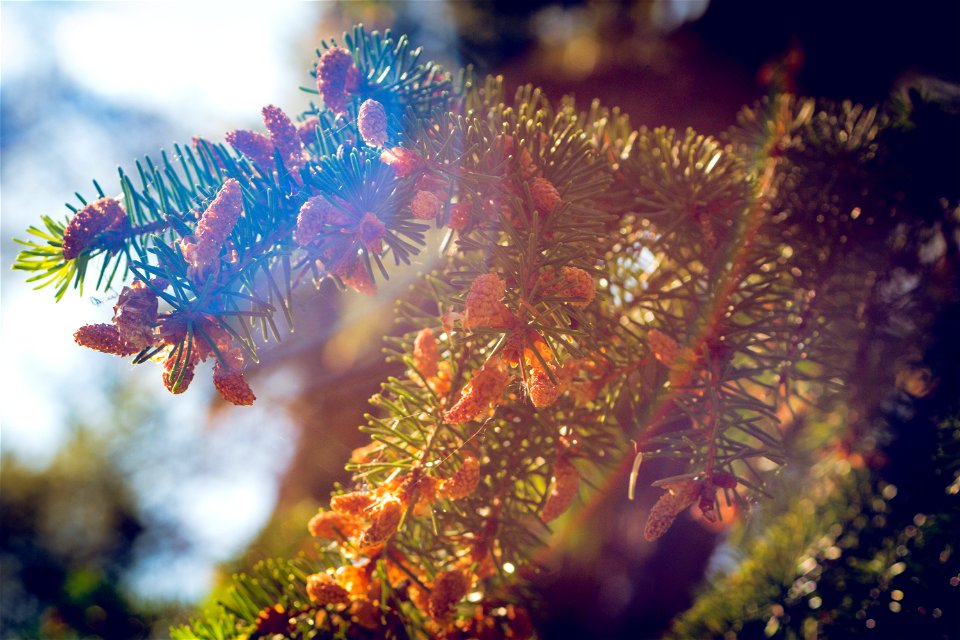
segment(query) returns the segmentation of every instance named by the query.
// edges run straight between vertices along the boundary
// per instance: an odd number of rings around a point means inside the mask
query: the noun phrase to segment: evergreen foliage
[[[313,74],[322,106],[311,105],[294,123],[273,106],[263,109],[267,133],[230,132],[229,145],[199,140],[119,173],[124,220],[107,220],[85,199],[64,222],[45,217],[15,264],[61,296],[99,269],[95,287],[108,289],[118,276],[126,283],[112,324],[81,329],[78,343],[142,362],[164,358],[164,382],[176,394],[186,389],[198,361],[213,357],[216,388],[237,405],[254,401],[241,372],[265,340],[282,338],[278,318],[293,327],[290,298],[297,285],[326,278],[366,294],[423,249],[430,226],[446,229],[442,261],[397,313],[408,333],[388,341],[389,356],[408,365],[408,376],[386,380],[363,429],[372,440],[348,462],[355,480],[312,519],[308,529],[321,542],[312,556],[263,563],[250,575],[240,575],[216,611],[174,632],[176,637],[525,637],[532,633],[522,577],[538,570],[537,556],[561,516],[609,476],[622,478],[645,459],[668,456],[686,464],[683,473],[657,481],[664,494],[650,512],[645,537],[655,541],[688,506],[714,522],[733,506],[746,511],[788,456],[805,412],[847,408],[851,428],[865,428],[870,400],[854,376],[868,363],[876,316],[910,299],[890,254],[916,254],[916,237],[948,239],[958,223],[954,199],[924,219],[880,177],[902,176],[901,158],[887,153],[910,127],[910,111],[776,96],[741,112],[738,125],[723,139],[662,128],[633,130],[626,115],[596,103],[583,111],[569,98],[552,103],[532,85],[507,96],[501,78],[476,79],[469,69],[455,76],[421,60],[405,39],[357,28],[338,45],[324,42]],[[942,251],[931,260],[911,262],[912,272],[922,278],[945,259]],[[875,379],[892,385],[896,370],[872,372]],[[923,314],[915,316],[912,335],[923,328]]]

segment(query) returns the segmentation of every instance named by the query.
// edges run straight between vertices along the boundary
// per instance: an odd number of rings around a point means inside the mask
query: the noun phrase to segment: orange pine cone
[[[580,480],[580,475],[575,466],[565,457],[560,457],[554,466],[550,492],[544,505],[541,514],[542,519],[546,522],[550,522],[558,517],[568,509],[577,494]]]
[[[372,524],[361,535],[359,542],[360,548],[369,548],[385,542],[397,530],[403,513],[401,502],[395,498],[388,498],[374,511]]]
[[[477,277],[471,285],[466,298],[466,306],[463,319],[464,328],[489,327],[500,328],[508,326],[512,318],[512,314],[502,301],[506,290],[506,282],[495,273],[487,273]]]
[[[309,597],[317,605],[322,606],[344,604],[348,604],[350,600],[348,592],[341,586],[327,573],[311,574],[307,579],[306,589]]]
[[[541,368],[535,368],[529,373],[527,383],[527,392],[534,406],[538,408],[544,408],[550,406],[558,399],[560,392],[558,385],[553,382],[546,371]]]
[[[433,331],[429,328],[424,328],[417,335],[414,342],[413,361],[414,368],[421,373],[424,377],[429,379],[437,375],[438,371],[439,355],[439,349],[437,341]]]
[[[562,200],[560,195],[553,183],[545,178],[539,177],[533,179],[530,185],[531,194],[534,206],[538,213],[544,216],[550,213],[560,204]]]
[[[296,239],[299,245],[305,247],[315,240],[323,230],[323,225],[329,223],[336,213],[332,204],[323,196],[312,196],[301,207],[298,214],[296,234]]]
[[[196,347],[190,348],[185,343],[182,349],[175,345],[171,350],[164,363],[163,378],[164,385],[171,393],[178,394],[183,393],[189,386],[194,376],[196,367],[200,359]],[[188,359],[188,351],[190,351]]]
[[[473,420],[483,413],[493,403],[497,403],[510,381],[510,376],[498,364],[492,365],[488,363],[477,372],[474,376],[464,387],[459,399],[444,416],[447,423],[454,424],[459,424]]]
[[[362,139],[368,146],[381,147],[387,142],[387,117],[383,104],[373,99],[368,99],[361,104],[358,111],[357,126]]]
[[[672,525],[678,515],[685,509],[691,506],[698,499],[701,490],[700,483],[693,480],[685,480],[665,485],[667,492],[662,495],[650,510],[644,531],[644,536],[647,541],[654,541],[661,537]]]
[[[459,469],[448,479],[442,481],[439,487],[439,493],[440,497],[450,500],[460,499],[472,494],[478,485],[480,477],[480,463],[476,457],[469,453],[464,455],[464,459]]]
[[[425,190],[421,190],[416,192],[410,203],[411,211],[416,219],[427,220],[436,218],[442,208],[442,204],[439,198],[432,192]]]
[[[193,235],[181,239],[179,243],[183,256],[189,267],[188,272],[193,279],[202,279],[209,274],[215,274],[219,268],[219,256],[225,242],[232,231],[243,210],[242,192],[238,181],[232,178],[225,181],[214,199],[202,214]]]
[[[232,130],[226,134],[225,139],[236,150],[262,170],[266,171],[274,165],[274,146],[270,138],[260,133],[247,130]]]
[[[338,47],[327,50],[318,61],[316,72],[317,87],[326,107],[338,115],[346,113],[351,94],[356,90],[360,79],[359,72],[349,51]]]
[[[350,537],[359,531],[362,522],[354,515],[337,511],[327,511],[321,510],[308,522],[308,530],[312,536],[322,539],[331,540],[340,540]]]
[[[427,611],[430,616],[436,620],[442,620],[451,614],[454,606],[458,602],[465,596],[470,587],[470,578],[461,570],[454,569],[439,573],[434,582],[428,601]]]
[[[364,516],[368,515],[368,510],[375,502],[376,498],[372,493],[356,491],[337,495],[331,497],[330,502],[330,508],[334,511],[350,514],[356,516]]]
[[[123,341],[116,326],[112,324],[93,324],[80,327],[74,334],[74,338],[77,344],[105,353],[114,355],[127,356],[137,353],[141,350],[132,346]]]
[[[660,363],[668,367],[672,366],[677,359],[680,352],[680,348],[677,342],[672,338],[666,334],[656,329],[649,329],[647,336],[647,341],[654,356]]]

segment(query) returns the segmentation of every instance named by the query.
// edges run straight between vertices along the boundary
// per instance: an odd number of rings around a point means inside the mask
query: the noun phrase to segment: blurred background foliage
[[[533,1],[464,0],[450,3],[361,1],[236,9],[216,4],[192,14],[186,5],[144,5],[143,14],[100,6],[95,21],[113,10],[130,29],[166,14],[171,33],[152,42],[158,54],[138,50],[140,73],[170,62],[182,45],[170,39],[191,21],[199,53],[185,52],[204,80],[176,106],[117,98],[66,73],[71,50],[38,54],[41,35],[85,15],[82,6],[3,7],[2,164],[4,265],[13,252],[10,239],[41,213],[54,214],[75,186],[111,176],[117,164],[194,135],[213,137],[256,122],[262,104],[304,105],[295,85],[308,83],[312,46],[358,22],[407,34],[435,60],[505,75],[507,85],[538,84],[554,99],[566,93],[622,107],[635,126],[660,124],[715,134],[727,129],[741,106],[776,91],[876,103],[920,78],[939,90],[942,104],[907,150],[919,163],[909,192],[933,194],[917,211],[936,205],[937,189],[960,173],[956,123],[960,59],[951,48],[960,10],[953,2],[884,12],[872,5],[720,0]],[[222,406],[202,384],[176,401],[157,394],[149,371],[117,372],[111,359],[76,353],[69,334],[94,314],[108,315],[113,301],[76,300],[56,306],[43,294],[23,295],[23,278],[4,269],[4,448],[0,494],[3,515],[0,557],[3,637],[78,637],[127,638],[164,636],[169,625],[215,593],[216,578],[311,544],[304,525],[335,484],[349,479],[342,466],[365,437],[356,430],[367,399],[390,372],[381,361],[381,337],[393,331],[393,299],[406,294],[413,278],[399,278],[374,302],[324,289],[297,294],[297,333],[267,352],[251,376],[265,398],[245,413]],[[775,497],[732,528],[707,527],[686,517],[657,546],[641,542],[644,510],[659,491],[642,491],[633,505],[617,487],[593,511],[592,535],[566,540],[549,573],[536,584],[546,603],[538,621],[543,637],[652,637],[666,632],[675,616],[695,604],[672,628],[676,637],[702,637],[732,630],[744,637],[809,637],[833,627],[943,634],[950,626],[948,601],[956,602],[957,495],[945,473],[957,466],[957,423],[943,419],[959,410],[956,281],[946,277],[942,286],[918,295],[933,321],[898,389],[862,384],[877,430],[853,435],[845,457],[817,458],[844,428],[837,415],[805,415],[795,459]],[[290,86],[253,89],[263,78],[241,59],[226,69],[217,48],[234,39],[266,62],[266,51],[283,51],[268,62]],[[904,345],[880,331],[873,366]],[[236,13],[222,41],[203,31],[231,11]],[[658,461],[644,467],[638,487],[666,474]],[[236,94],[230,111],[205,94]],[[41,421],[54,436],[34,440]]]

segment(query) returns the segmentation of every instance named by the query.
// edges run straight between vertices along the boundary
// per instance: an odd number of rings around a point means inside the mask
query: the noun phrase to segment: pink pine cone
[[[387,140],[387,121],[385,109],[381,103],[371,99],[369,99],[361,104],[358,112],[357,123],[360,134],[366,144],[370,146],[383,146]]]

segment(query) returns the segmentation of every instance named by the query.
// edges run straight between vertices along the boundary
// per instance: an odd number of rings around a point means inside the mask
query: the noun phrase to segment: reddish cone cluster
[[[304,165],[304,149],[300,134],[290,118],[279,108],[273,105],[269,105],[263,108],[262,112],[265,125],[270,134],[270,138],[275,148],[279,152],[285,167],[292,172],[299,170]]]
[[[123,288],[114,307],[113,324],[85,325],[75,332],[74,337],[78,344],[108,354],[126,356],[135,354],[155,344],[157,339],[155,327],[157,323],[158,299],[152,289],[142,282],[136,281],[131,286]],[[166,281],[159,279],[153,281],[153,285],[160,291],[167,286]]]
[[[551,213],[559,206],[562,201],[561,196],[552,182],[542,177],[538,177],[533,179],[530,185],[531,196],[533,201],[534,207],[541,216],[545,216]]]
[[[121,235],[131,227],[126,213],[118,201],[112,198],[102,198],[88,204],[74,215],[64,231],[62,247],[64,260],[74,260],[81,252],[89,248],[97,248],[98,242],[102,240],[105,235],[114,233]]]
[[[210,316],[193,321],[193,339],[189,340],[188,323],[178,316],[169,316],[161,323],[159,342],[170,347],[164,363],[164,384],[170,392],[178,394],[186,390],[193,378],[196,366],[211,357],[218,357],[213,372],[214,385],[223,398],[236,405],[251,405],[256,399],[243,376],[244,359],[243,352],[234,342],[233,335]]]
[[[324,53],[317,64],[316,73],[316,78],[318,90],[324,103],[329,110],[338,115],[346,113],[353,92],[355,92],[359,84],[359,72],[349,51],[340,47],[330,49]]]
[[[137,353],[141,350],[127,345],[121,338],[117,327],[112,324],[94,324],[81,326],[74,334],[74,338],[77,344],[105,353],[113,355],[127,356]]]
[[[280,108],[269,104],[262,111],[264,123],[269,133],[269,137],[259,133],[245,130],[234,130],[226,134],[227,142],[254,163],[261,171],[270,172],[275,165],[274,154],[278,152],[285,167],[294,175],[303,167],[305,159],[303,141],[303,133]],[[313,129],[317,126],[314,122]]]
[[[333,577],[326,573],[312,574],[307,579],[307,583],[306,588],[308,595],[313,602],[320,606],[347,604],[350,602],[349,594],[347,590],[336,582]]]

